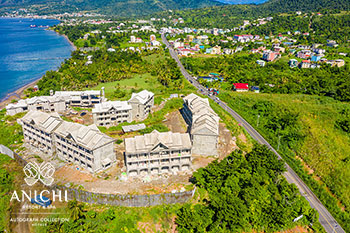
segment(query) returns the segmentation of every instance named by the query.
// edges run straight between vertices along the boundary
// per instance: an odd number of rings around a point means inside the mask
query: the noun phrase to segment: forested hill
[[[214,0],[136,0],[75,0],[23,0],[0,0],[0,8],[9,7],[29,7],[35,5],[35,7],[39,13],[62,13],[68,11],[91,11],[108,15],[123,16],[139,16],[166,10],[178,10],[224,5],[225,4]]]
[[[271,0],[261,5],[260,8],[267,11],[276,12],[280,12],[301,11],[318,11],[324,9],[333,9],[346,10],[350,10],[350,0]]]
[[[194,9],[171,12],[167,11],[155,13],[152,17],[166,18],[170,15],[174,18],[182,17],[186,23],[182,26],[197,27],[206,27],[229,28],[242,24],[243,19],[256,19],[256,18],[269,16],[274,14],[294,12],[298,11],[309,12],[316,12],[321,11],[325,13],[330,10],[335,11],[350,10],[350,0],[270,0],[270,1],[257,5],[253,4],[249,5],[229,5],[210,7],[199,9]]]

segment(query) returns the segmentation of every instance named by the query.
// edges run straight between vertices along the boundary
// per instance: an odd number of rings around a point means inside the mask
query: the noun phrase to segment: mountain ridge
[[[57,13],[70,12],[75,10],[82,11],[91,11],[108,15],[129,16],[140,16],[166,10],[180,10],[216,6],[221,6],[226,4],[213,0],[142,0],[135,1],[129,0],[46,0],[0,0],[0,8],[26,7],[30,7],[34,6],[43,13]],[[39,7],[42,6],[42,9]]]

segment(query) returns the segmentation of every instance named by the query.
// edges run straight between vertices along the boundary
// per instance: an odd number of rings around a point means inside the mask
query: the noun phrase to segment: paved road
[[[319,200],[301,179],[290,167],[287,163],[286,166],[287,171],[283,174],[289,183],[294,183],[298,187],[301,194],[310,203],[311,207],[316,209],[319,214],[319,221],[324,228],[328,233],[345,233],[345,232]],[[270,149],[277,155],[279,159],[282,159],[276,150],[243,118],[233,110],[225,103],[221,101],[221,100],[214,96],[210,96],[207,90],[196,81],[186,70],[183,66],[174,50],[170,45],[163,33],[162,38],[163,42],[167,47],[172,57],[177,63],[181,71],[185,78],[193,84],[202,94],[206,95],[217,103],[237,120],[241,126],[243,126],[253,139],[257,141],[261,144],[265,145]]]

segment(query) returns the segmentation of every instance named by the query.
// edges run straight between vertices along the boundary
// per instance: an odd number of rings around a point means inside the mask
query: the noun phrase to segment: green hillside
[[[350,1],[346,0],[336,0],[332,1],[328,0],[271,0],[259,5],[228,5],[204,8],[202,9],[193,9],[170,12],[162,12],[156,13],[155,17],[162,17],[166,18],[170,16],[174,18],[182,17],[185,23],[182,26],[195,27],[204,27],[231,28],[241,25],[243,19],[256,19],[260,17],[264,17],[282,13],[294,12],[299,11],[308,12],[327,11],[331,10],[335,11],[346,10],[350,10]],[[162,22],[158,23],[162,25]]]
[[[138,16],[171,9],[175,10],[179,10],[191,8],[198,8],[203,7],[223,5],[224,4],[213,0],[142,0],[133,1],[131,0],[83,0],[85,1],[77,0],[67,0],[63,1],[59,0],[51,0],[47,1],[39,0],[0,0],[0,7],[6,7],[7,9],[11,7],[27,7],[35,5],[36,11],[40,13],[59,13],[75,11],[90,11],[109,15],[120,16]]]

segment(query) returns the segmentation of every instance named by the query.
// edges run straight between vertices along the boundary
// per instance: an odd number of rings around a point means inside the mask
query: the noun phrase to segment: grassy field
[[[249,122],[276,148],[280,139],[280,152],[289,158],[284,157],[294,163],[299,164],[313,179],[316,182],[324,189],[319,191],[337,198],[334,208],[338,205],[339,209],[338,214],[346,216],[349,216],[350,199],[350,135],[339,129],[336,125],[337,120],[341,118],[341,112],[343,109],[350,108],[350,104],[337,101],[332,98],[300,95],[264,94],[223,92],[219,97],[244,117]],[[293,121],[294,132],[288,132],[293,129],[283,126]],[[281,125],[276,127],[277,123]]]

